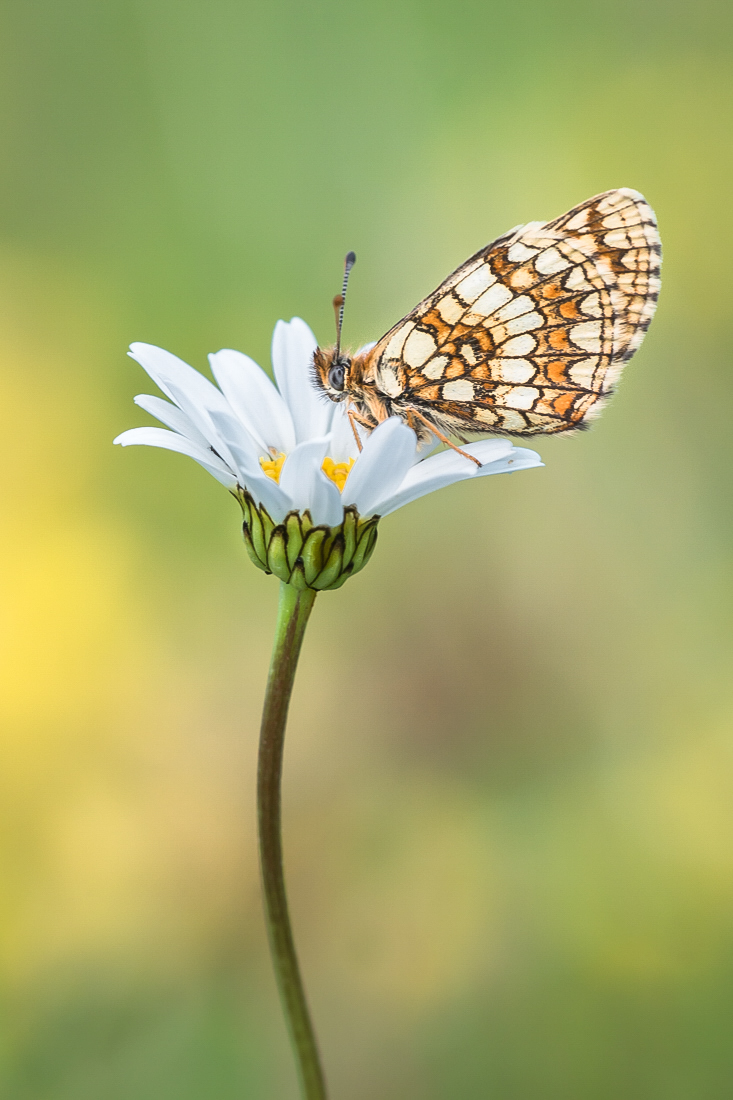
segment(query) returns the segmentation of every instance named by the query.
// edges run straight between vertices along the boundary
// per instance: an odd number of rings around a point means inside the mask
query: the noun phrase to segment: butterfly
[[[610,397],[625,364],[640,345],[654,313],[660,286],[661,246],[654,212],[640,193],[623,187],[597,195],[550,222],[533,222],[516,227],[475,253],[374,345],[353,356],[341,351],[340,340],[346,284],[356,256],[347,255],[343,292],[333,301],[337,311],[337,345],[314,352],[313,369],[315,384],[334,402],[345,402],[358,443],[357,423],[370,430],[389,417],[397,414],[425,442],[434,435],[458,451],[449,434],[464,442],[476,433],[526,436],[585,428]]]

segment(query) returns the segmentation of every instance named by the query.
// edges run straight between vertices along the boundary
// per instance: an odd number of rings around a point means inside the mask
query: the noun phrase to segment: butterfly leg
[[[431,432],[442,442],[459,454],[476,464],[478,468],[482,468],[482,463],[474,456],[458,447],[453,443],[443,434],[423,415],[413,409],[408,409],[406,412],[408,426],[415,430],[413,418],[417,419],[427,426]]]
[[[359,451],[363,449],[362,443],[355,424],[359,423],[373,431],[375,425],[364,417],[357,413],[352,409],[348,409],[347,414]]]

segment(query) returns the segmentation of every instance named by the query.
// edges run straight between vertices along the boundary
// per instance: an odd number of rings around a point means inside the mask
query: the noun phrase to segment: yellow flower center
[[[322,469],[326,476],[335,483],[340,492],[342,492],[349,474],[355,462],[354,458],[350,458],[347,462],[335,463],[330,457],[326,457],[323,462]]]
[[[326,475],[338,488],[341,493],[355,461],[352,457],[346,462],[335,463],[330,457],[326,457],[322,464],[322,470]],[[259,461],[264,473],[278,484],[286,456],[282,452],[269,459],[261,457]]]
[[[270,459],[260,458],[260,464],[265,474],[277,483],[279,483],[282,468],[286,458],[285,454],[281,452]]]

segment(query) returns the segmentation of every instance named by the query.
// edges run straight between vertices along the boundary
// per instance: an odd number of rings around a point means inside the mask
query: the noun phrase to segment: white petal
[[[407,473],[403,481],[394,494],[380,503],[380,514],[384,515],[412,500],[457,481],[476,476],[482,471],[490,471],[489,462],[511,456],[513,447],[510,441],[502,439],[480,441],[482,453],[475,456],[486,464],[480,469],[468,459],[451,450],[445,450],[414,465]],[[473,444],[462,448],[470,454],[477,445]]]
[[[346,412],[346,405],[344,403],[335,405],[331,427],[331,441],[328,451],[329,456],[337,463],[346,462],[351,458],[357,459],[360,453],[352,427]],[[357,427],[363,444],[367,437],[367,433]]]
[[[218,408],[227,402],[217,388],[199,372],[171,353],[156,346],[137,342],[130,345],[129,355],[139,363],[167,396],[172,397],[170,382],[174,383],[178,391],[185,393],[189,401],[194,401],[206,408]]]
[[[319,469],[315,475],[309,509],[314,523],[321,524],[331,527],[341,524],[344,518],[344,510],[340,492],[337,486]]]
[[[209,415],[211,423],[217,434],[218,438],[224,442],[227,453],[231,455],[234,466],[240,473],[242,479],[249,477],[261,475],[260,454],[260,447],[235,415],[231,408],[227,405],[224,410],[209,411]]]
[[[137,445],[147,445],[166,449],[187,455],[195,460],[219,481],[230,489],[236,486],[237,476],[209,450],[174,432],[154,427],[142,427],[129,430],[116,437],[113,442],[122,446]]]
[[[288,456],[283,466],[280,479],[280,485],[293,501],[296,508],[301,511],[309,510],[314,523],[335,526],[343,521],[343,505],[338,488],[323,472],[321,468],[330,440],[327,436],[300,444]]]
[[[211,445],[229,463],[234,465],[234,458],[212,421],[211,412],[216,411],[223,415],[233,416],[231,409],[223,395],[209,380],[178,358],[165,350],[148,344],[133,343],[129,353],[147,372],[166,395],[176,402]],[[242,435],[246,431],[242,425]]]
[[[482,439],[461,447],[463,450],[477,458],[484,465],[492,463],[509,454],[513,446],[510,440],[502,438]],[[462,465],[468,462],[455,451],[449,450],[444,452]],[[471,463],[472,467],[476,464]]]
[[[366,516],[381,512],[381,501],[393,495],[399,488],[415,461],[417,440],[414,432],[395,416],[380,424],[370,435],[346,482],[343,493],[343,505],[354,504],[361,515]]]
[[[484,440],[462,448],[479,458],[484,464],[480,469],[452,450],[444,451],[417,464],[408,472],[397,492],[381,502],[378,510],[380,515],[387,515],[422,496],[461,480],[493,474],[513,472],[517,470],[543,465],[539,455],[529,449],[513,447],[507,440]]]
[[[138,395],[133,399],[137,405],[180,434],[208,450],[209,446],[208,442],[191,420],[179,407],[152,395]]]
[[[292,418],[285,402],[270,379],[254,360],[240,352],[230,349],[224,349],[208,356],[212,372],[225,397],[253,438],[258,442],[263,454],[267,454],[271,448],[288,455],[295,445],[295,433]]]
[[[311,377],[313,354],[317,346],[316,338],[306,323],[299,318],[293,318],[289,324],[278,320],[273,334],[272,351],[273,368],[278,387],[288,407],[294,423],[297,444],[327,434],[330,428],[334,405],[326,396],[318,391]]]
[[[502,459],[497,460],[483,471],[479,471],[479,476],[483,473],[489,474],[508,473],[516,472],[518,470],[545,466],[538,453],[526,448],[515,447],[512,454]]]
[[[261,476],[260,457],[260,447],[237,417],[223,395],[205,378],[189,368],[192,374],[200,379],[204,384],[200,389],[200,400],[191,400],[188,393],[180,386],[178,380],[167,379],[166,388],[182,410],[185,418],[193,422],[198,435],[217,453],[226,464],[238,473],[241,484],[248,478]]]
[[[249,476],[243,486],[251,493],[257,503],[264,505],[270,516],[276,524],[281,522],[289,511],[293,510],[296,506],[288,495],[279,484],[262,472],[259,476]]]

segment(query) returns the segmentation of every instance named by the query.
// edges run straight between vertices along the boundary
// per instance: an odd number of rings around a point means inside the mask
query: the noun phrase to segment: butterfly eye
[[[345,366],[341,363],[335,363],[330,369],[328,375],[329,384],[331,388],[340,392],[344,390],[345,378]]]

